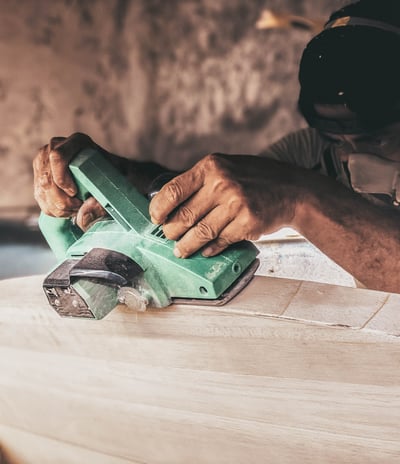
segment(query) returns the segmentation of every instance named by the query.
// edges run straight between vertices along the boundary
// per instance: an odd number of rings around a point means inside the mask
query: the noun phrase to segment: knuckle
[[[206,155],[204,159],[204,161],[205,165],[209,168],[213,168],[214,167],[219,166],[220,163],[222,158],[220,153],[211,153],[207,155]]]
[[[233,240],[228,237],[225,237],[221,236],[217,238],[215,242],[217,247],[221,249],[227,248],[229,246],[234,243],[234,240]]]
[[[220,161],[222,157],[222,154],[217,152],[212,152],[214,153],[210,153],[206,156],[206,160],[207,158],[209,162],[211,162],[216,163]]]
[[[68,183],[66,178],[62,175],[58,174],[54,174],[54,179],[58,187],[62,189],[67,189],[65,188],[69,187],[69,183]]]
[[[239,213],[241,214],[244,210],[245,211],[246,207],[243,202],[243,199],[239,196],[241,195],[232,194],[226,206],[228,211],[232,214],[230,215],[235,215]]]
[[[32,163],[34,170],[40,170],[41,166],[45,163],[48,145],[45,145],[38,149],[36,154],[34,158],[33,159]]]
[[[45,190],[49,190],[50,187],[51,189],[52,184],[51,177],[49,173],[47,172],[43,172],[38,174],[38,175],[34,177],[34,188],[44,193]]]
[[[214,180],[213,185],[213,191],[220,195],[224,194],[226,195],[229,191],[229,203],[236,199],[240,198],[240,191],[235,183],[228,178],[221,175]]]
[[[217,233],[215,229],[209,224],[204,221],[200,221],[196,226],[193,231],[199,240],[204,241],[210,241],[216,238],[218,234]]]
[[[49,159],[52,164],[59,164],[64,163],[63,156],[62,152],[60,150],[56,149],[52,149],[49,154]]]
[[[52,206],[52,213],[57,217],[68,217],[69,215],[69,211],[65,206],[65,204],[55,202]]]
[[[171,203],[176,204],[174,203],[179,203],[180,199],[182,198],[183,192],[181,185],[176,181],[172,180],[166,187],[166,192],[165,192],[167,200]]]
[[[186,206],[181,206],[179,210],[179,218],[181,222],[182,222],[184,226],[189,227],[193,225],[196,221],[196,219],[195,215],[191,209]]]

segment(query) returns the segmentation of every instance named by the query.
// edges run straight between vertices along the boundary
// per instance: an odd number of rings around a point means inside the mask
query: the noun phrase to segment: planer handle
[[[72,161],[69,167],[78,189],[77,197],[84,201],[91,195],[99,202],[111,217],[127,231],[135,232],[140,235],[151,231],[155,226],[151,222],[148,210],[150,201],[138,191],[103,155],[93,148],[88,148],[81,151]],[[39,226],[46,240],[58,259],[63,259],[69,247],[84,234],[69,218],[61,218],[51,217],[41,212],[39,220]]]

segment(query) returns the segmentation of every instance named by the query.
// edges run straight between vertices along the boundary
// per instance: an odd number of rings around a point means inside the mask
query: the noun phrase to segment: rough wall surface
[[[75,131],[84,131],[110,151],[137,159],[155,160],[172,168],[187,168],[208,151],[256,153],[289,131],[301,127],[304,123],[296,112],[297,86],[297,68],[302,49],[311,37],[311,32],[298,29],[256,30],[255,23],[264,8],[316,18],[326,18],[330,11],[345,3],[339,0],[45,0],[0,0],[0,116],[1,120],[0,143],[0,216],[2,208],[33,205],[31,163],[37,148],[46,143],[51,136],[69,134]]]

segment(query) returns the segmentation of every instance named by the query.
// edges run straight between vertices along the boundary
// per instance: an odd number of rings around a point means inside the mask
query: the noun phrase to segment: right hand
[[[48,144],[40,148],[33,162],[34,180],[34,196],[42,211],[48,215],[58,217],[76,217],[76,223],[84,231],[96,219],[106,214],[101,205],[92,197],[83,202],[76,197],[77,189],[69,170],[69,162],[82,150],[90,147],[98,149],[104,152],[87,134],[76,133],[68,137],[53,137]]]
[[[164,185],[151,201],[150,212],[153,223],[163,225],[164,234],[168,239],[177,241],[174,250],[175,256],[185,258],[202,249],[203,256],[215,256],[230,245],[243,240],[256,240],[264,233],[271,233],[285,226],[295,227],[296,211],[304,196],[307,174],[303,170],[271,159],[249,155],[230,155],[214,153],[205,157],[190,169]]]

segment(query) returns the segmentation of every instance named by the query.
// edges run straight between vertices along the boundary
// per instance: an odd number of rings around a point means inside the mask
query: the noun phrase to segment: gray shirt
[[[325,175],[332,177],[350,188],[350,182],[345,167],[337,155],[334,145],[320,136],[317,130],[311,128],[307,128],[289,134],[259,154],[261,155],[304,168],[313,170]]]
[[[351,189],[350,175],[347,169],[347,165],[341,161],[337,153],[337,146],[333,144],[325,139],[313,128],[307,128],[289,134],[260,153],[259,155],[271,158],[297,166],[313,170],[322,174],[333,178],[347,187]],[[363,193],[361,195],[370,202],[382,208],[388,209],[400,213],[400,207],[395,207],[391,204],[375,195]]]

